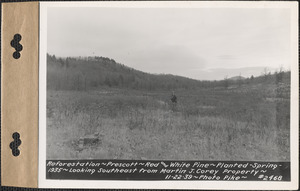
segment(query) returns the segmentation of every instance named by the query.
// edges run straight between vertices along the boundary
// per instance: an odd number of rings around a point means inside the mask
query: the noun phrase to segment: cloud
[[[189,49],[183,46],[176,46],[167,45],[163,46],[155,46],[138,50],[130,53],[126,59],[128,63],[134,63],[132,67],[151,73],[159,73],[174,74],[179,75],[186,70],[197,69],[205,68],[205,59],[189,50]]]
[[[236,58],[232,55],[219,55],[218,58],[222,60],[232,60]]]

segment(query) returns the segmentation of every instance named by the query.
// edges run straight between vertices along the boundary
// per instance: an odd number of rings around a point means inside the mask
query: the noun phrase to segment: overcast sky
[[[290,14],[289,9],[277,9],[271,8],[265,9],[243,8],[245,9],[204,8],[109,8],[48,8],[48,45],[48,53],[63,57],[82,56],[102,56],[111,58],[125,65],[146,72],[172,74],[203,80],[217,80],[239,75],[246,77],[260,75],[266,67],[270,70],[274,71],[282,66],[286,69],[290,69]]]

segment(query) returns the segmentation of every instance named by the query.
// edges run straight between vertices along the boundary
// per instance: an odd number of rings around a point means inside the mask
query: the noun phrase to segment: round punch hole
[[[14,51],[13,56],[15,59],[19,59],[21,55],[19,52],[15,52]]]

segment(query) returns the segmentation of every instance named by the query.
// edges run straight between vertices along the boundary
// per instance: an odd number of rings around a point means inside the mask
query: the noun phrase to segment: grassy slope
[[[156,75],[144,73],[119,64],[109,58],[71,59],[65,60],[48,56],[47,79],[47,159],[77,159],[88,158],[109,159],[113,158],[124,159],[172,159],[203,160],[207,159],[218,160],[261,160],[266,161],[289,160],[289,94],[290,90],[289,83],[290,72],[234,81],[199,81],[172,75]],[[91,147],[78,148],[78,138],[98,132],[103,135],[101,144]],[[178,98],[178,104],[174,110],[169,102],[171,90],[175,90]]]
[[[210,160],[261,160],[266,161],[289,160],[289,99],[288,95],[289,89],[289,84],[273,85],[251,84],[229,89],[222,88],[218,89],[213,88],[185,91],[177,91],[178,104],[174,112],[169,102],[170,92],[115,89],[109,88],[104,90],[84,91],[58,91],[50,90],[46,93],[48,97],[47,120],[48,125],[47,132],[47,159],[80,159],[84,158],[105,159],[155,159]],[[76,144],[79,137],[95,133],[99,132],[103,135],[101,144],[91,147],[86,147],[80,152]]]

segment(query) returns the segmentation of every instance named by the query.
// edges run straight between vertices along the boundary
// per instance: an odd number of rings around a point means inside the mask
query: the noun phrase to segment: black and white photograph
[[[249,9],[245,10],[225,9],[216,10],[208,9],[152,8],[137,9],[95,8],[54,8],[49,10],[48,17],[47,94],[47,159],[180,159],[187,160],[197,159],[208,160],[289,160],[290,100],[290,34],[289,11],[284,9],[271,9],[267,10]]]
[[[46,87],[46,160],[127,160],[224,161],[291,162],[291,108],[292,32],[291,10],[286,8],[266,8],[204,7],[154,6],[138,8],[132,7],[105,7],[56,6],[47,8]]]

